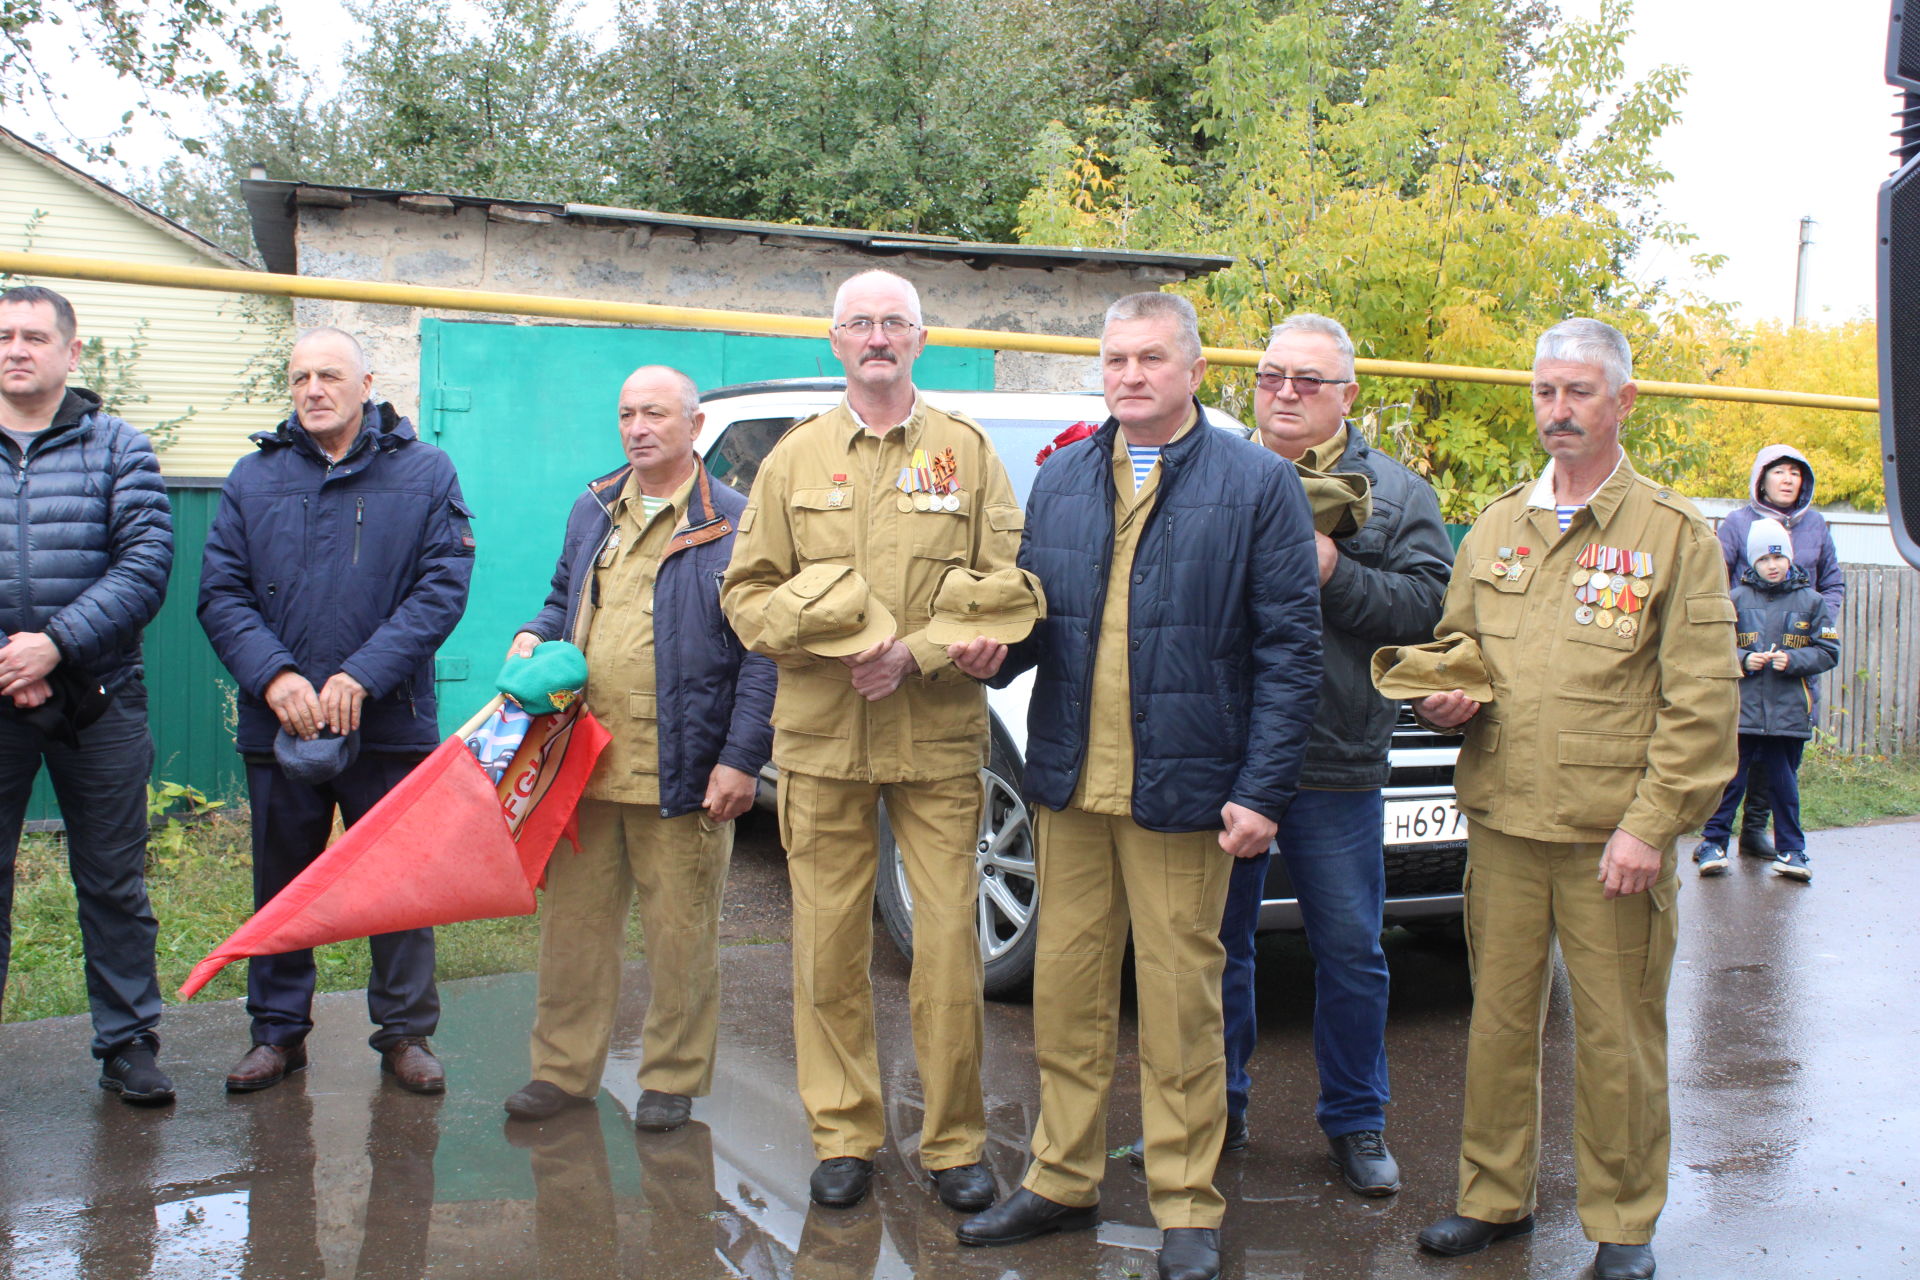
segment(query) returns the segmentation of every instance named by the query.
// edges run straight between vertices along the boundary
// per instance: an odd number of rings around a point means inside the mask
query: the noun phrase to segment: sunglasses
[[[1256,372],[1255,383],[1262,391],[1279,392],[1288,381],[1292,382],[1295,394],[1302,398],[1308,398],[1318,394],[1323,387],[1331,385],[1344,385],[1352,380],[1323,378],[1307,375],[1291,375],[1267,371]]]

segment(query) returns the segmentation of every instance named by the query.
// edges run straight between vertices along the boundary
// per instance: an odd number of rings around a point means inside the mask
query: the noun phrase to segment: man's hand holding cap
[[[837,658],[860,653],[896,633],[895,621],[889,610],[873,595],[864,577],[846,565],[815,564],[806,567],[767,597],[764,637],[780,649],[800,649],[817,656]]]
[[[1037,577],[1023,569],[1011,568],[981,574],[956,565],[949,568],[938,583],[930,606],[930,619],[925,632],[928,641],[942,645],[965,644],[981,636],[1007,645],[1027,638],[1037,621],[1046,617],[1045,599]]]

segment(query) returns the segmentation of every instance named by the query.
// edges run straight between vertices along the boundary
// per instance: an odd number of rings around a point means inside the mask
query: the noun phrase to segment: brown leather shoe
[[[261,1090],[279,1083],[289,1074],[303,1070],[309,1065],[304,1044],[285,1046],[256,1042],[226,1075],[225,1085],[227,1092],[248,1092]]]
[[[392,1075],[401,1088],[423,1094],[441,1094],[445,1088],[445,1076],[443,1068],[428,1046],[426,1038],[416,1036],[400,1038],[382,1051],[381,1064],[383,1072]]]

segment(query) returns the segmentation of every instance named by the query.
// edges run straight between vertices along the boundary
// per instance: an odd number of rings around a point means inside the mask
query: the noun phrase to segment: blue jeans
[[[1797,774],[1806,740],[1787,736],[1739,734],[1737,771],[1723,794],[1722,804],[1703,829],[1703,841],[1725,846],[1731,836],[1734,816],[1751,778],[1764,778],[1772,809],[1776,851],[1782,854],[1801,851],[1807,846],[1799,820],[1799,796]]]
[[[1380,942],[1385,887],[1382,839],[1384,803],[1381,791],[1302,790],[1279,827],[1276,844],[1295,888],[1315,966],[1314,1044],[1321,1089],[1315,1117],[1328,1137],[1384,1128],[1386,1106],[1390,1098],[1384,1038],[1390,974]],[[1250,1091],[1248,1064],[1257,1041],[1255,989],[1255,934],[1271,853],[1235,862],[1220,936],[1228,954],[1222,984],[1230,1115],[1244,1115]]]
[[[131,678],[116,691],[101,718],[78,733],[78,748],[68,746],[11,717],[0,717],[0,989],[4,989],[9,964],[14,873],[18,842],[33,782],[44,760],[66,828],[68,859],[76,892],[88,998],[94,1032],[91,1052],[103,1061],[133,1043],[157,1048],[162,1004],[155,974],[156,924],[145,885],[148,827],[145,792],[154,752],[147,721],[147,694],[144,682]]]

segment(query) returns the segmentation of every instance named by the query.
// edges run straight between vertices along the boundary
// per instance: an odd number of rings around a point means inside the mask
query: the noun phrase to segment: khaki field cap
[[[773,592],[766,602],[766,636],[785,648],[798,647],[821,657],[841,657],[856,654],[895,634],[895,622],[889,610],[872,595],[866,580],[849,566],[816,564],[807,566]]]
[[[1372,658],[1372,680],[1379,694],[1392,699],[1410,700],[1457,689],[1476,702],[1489,703],[1494,696],[1486,666],[1477,641],[1464,633],[1455,632],[1424,645],[1381,648]]]
[[[930,621],[924,634],[934,644],[966,644],[981,635],[1002,643],[1014,643],[1028,637],[1036,621],[1046,616],[1044,598],[1036,576],[1024,570],[1011,567],[982,575],[957,565],[950,568],[938,583],[930,607]]]

